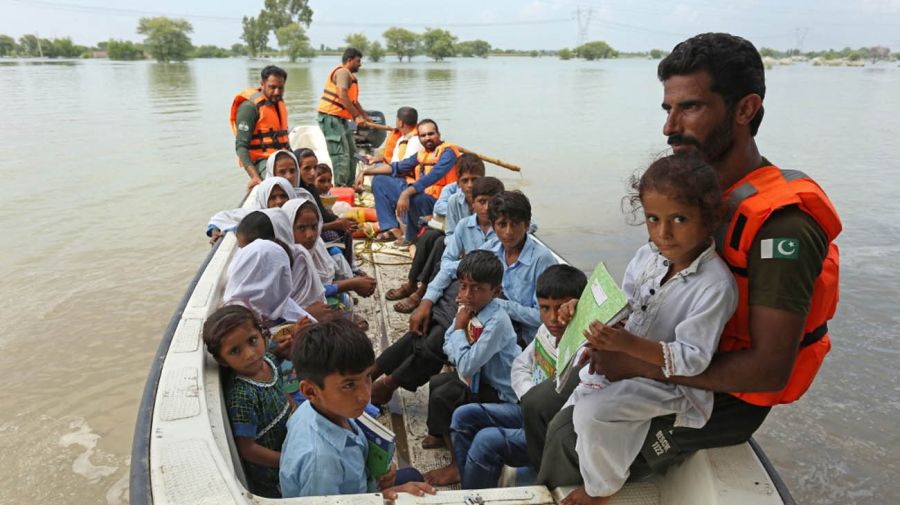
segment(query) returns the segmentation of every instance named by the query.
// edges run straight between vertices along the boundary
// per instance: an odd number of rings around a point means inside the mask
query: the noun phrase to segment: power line
[[[75,12],[94,13],[119,16],[161,16],[227,23],[231,24],[241,22],[243,18],[226,16],[198,14],[175,13],[90,5],[80,5],[39,0],[4,0],[8,2],[34,7]],[[540,25],[572,22],[572,18],[556,18],[554,19],[492,22],[476,22],[440,23],[440,27],[484,27]],[[387,27],[396,26],[428,27],[437,25],[433,22],[423,23],[371,22],[358,23],[360,22],[349,23],[342,21],[316,20],[315,24],[321,26]]]

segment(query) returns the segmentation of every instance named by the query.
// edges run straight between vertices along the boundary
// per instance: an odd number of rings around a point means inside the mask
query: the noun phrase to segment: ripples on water
[[[214,60],[166,65],[144,62],[71,61],[35,62],[0,61],[0,94],[6,98],[0,141],[0,226],[5,231],[0,247],[0,371],[0,503],[125,502],[129,452],[135,413],[148,366],[164,327],[208,246],[202,234],[208,215],[238,202],[246,178],[236,167],[227,115],[234,93],[256,80],[264,61]],[[898,400],[898,318],[895,308],[900,265],[896,160],[900,158],[900,68],[853,69],[797,66],[769,70],[766,116],[758,139],[764,154],[777,163],[809,172],[827,189],[843,217],[841,306],[832,327],[834,348],[810,394],[792,406],[776,408],[757,436],[800,503],[898,502]],[[661,91],[652,61],[566,62],[551,59],[493,58],[486,60],[366,64],[360,74],[363,105],[384,111],[389,118],[400,105],[416,105],[422,117],[436,118],[446,139],[523,166],[521,176],[489,166],[489,172],[530,195],[541,235],[562,255],[585,270],[602,258],[618,276],[646,236],[641,228],[625,225],[620,206],[627,178],[663,151]],[[320,59],[308,64],[288,65],[287,102],[293,124],[312,123],[321,85],[334,59]]]

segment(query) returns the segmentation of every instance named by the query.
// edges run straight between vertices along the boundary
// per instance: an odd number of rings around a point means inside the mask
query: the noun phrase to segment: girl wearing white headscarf
[[[315,322],[315,318],[310,315],[290,297],[293,283],[289,256],[282,246],[270,240],[259,239],[238,250],[230,264],[224,298],[225,304],[242,303],[251,307],[271,322],[286,321],[296,321],[306,317]]]
[[[325,290],[316,269],[310,252],[305,248],[295,243],[292,227],[291,219],[283,208],[274,208],[261,211],[270,217],[276,237],[290,247],[294,255],[293,259],[292,274],[293,285],[290,297],[301,307],[308,308],[318,302],[326,302]]]
[[[218,212],[209,221],[206,234],[213,238],[212,243],[226,232],[234,230],[242,219],[248,214],[254,211],[269,208],[271,203],[273,207],[280,207],[286,201],[296,196],[295,190],[289,181],[280,177],[272,177],[266,179],[256,187],[256,192],[249,208],[241,208]],[[276,186],[279,190],[275,190]]]
[[[326,296],[335,296],[339,293],[352,290],[363,296],[370,296],[374,292],[375,282],[372,278],[364,275],[354,276],[345,258],[339,251],[331,255],[321,237],[322,218],[312,196],[304,190],[300,190],[297,198],[288,201],[282,209],[287,215],[297,231],[297,221],[302,212],[308,210],[315,212],[318,222],[318,232],[312,244],[302,244],[298,239],[298,232],[294,233],[295,241],[309,250],[313,264],[325,289]]]

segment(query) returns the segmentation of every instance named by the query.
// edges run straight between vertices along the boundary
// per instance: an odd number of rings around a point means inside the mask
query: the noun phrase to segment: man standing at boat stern
[[[283,96],[287,74],[285,70],[270,64],[261,70],[260,86],[248,88],[235,96],[231,109],[230,122],[235,138],[235,147],[239,164],[249,175],[248,190],[261,182],[265,171],[266,161],[270,154],[281,149],[290,148],[288,134],[288,116]]]
[[[665,376],[662,370],[618,352],[590,352],[590,365],[611,380],[641,377],[715,391],[712,416],[702,429],[674,427],[674,415],[654,419],[641,452],[630,469],[636,474],[661,473],[696,450],[746,442],[758,428],[774,405],[796,402],[810,386],[830,346],[827,322],[834,314],[838,299],[838,250],[834,240],[841,230],[841,221],[827,196],[815,181],[799,170],[778,168],[760,154],[754,138],[762,120],[765,91],[764,68],[758,51],[749,41],[729,34],[707,32],[678,44],[658,66],[658,77],[664,88],[662,107],[666,115],[663,131],[675,153],[702,157],[717,169],[729,213],[716,239],[718,252],[731,268],[739,289],[738,308],[724,329],[718,352],[705,372],[693,377]],[[552,487],[581,484],[571,407],[558,411],[578,381],[571,381],[563,395],[556,395],[553,385],[534,388],[522,399],[529,456],[539,471],[538,482]]]
[[[370,119],[359,103],[359,84],[355,75],[361,66],[362,52],[349,46],[342,55],[342,64],[329,72],[317,110],[317,121],[325,137],[329,154],[332,162],[333,181],[336,186],[352,186],[355,180],[356,164],[356,147],[349,121],[354,121],[357,125],[361,125]]]

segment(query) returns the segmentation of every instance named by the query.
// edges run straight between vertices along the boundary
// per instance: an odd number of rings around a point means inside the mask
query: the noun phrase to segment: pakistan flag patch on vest
[[[797,259],[799,256],[799,240],[794,238],[772,238],[761,240],[760,243],[761,259]]]

